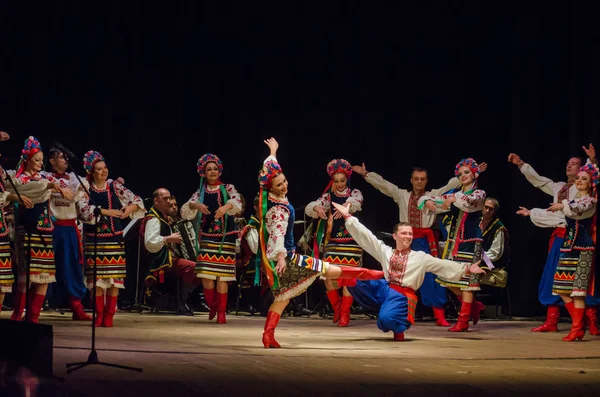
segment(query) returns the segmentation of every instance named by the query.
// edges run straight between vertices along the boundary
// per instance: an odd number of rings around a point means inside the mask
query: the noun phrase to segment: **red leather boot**
[[[472,303],[462,302],[462,304],[457,323],[452,327],[447,330],[453,332],[463,332],[468,330],[469,326],[469,319],[471,315]]]
[[[96,318],[94,322],[95,327],[102,327],[103,325],[104,317],[104,313],[105,299],[104,295],[96,295],[95,300],[96,298]]]
[[[566,304],[568,310],[571,315],[572,319],[572,326],[570,331],[568,335],[561,339],[564,341],[573,341],[577,340],[582,341],[585,334],[584,317],[585,308],[574,308],[574,302],[569,302],[571,303]]]
[[[206,303],[210,310],[208,319],[211,320],[214,318],[217,312],[217,308],[216,297],[215,293],[216,291],[214,288],[210,289],[205,288],[204,290],[204,294]]]
[[[449,327],[450,325],[445,318],[445,312],[443,307],[432,307],[433,313],[436,320],[436,325],[438,326]]]
[[[586,307],[585,312],[586,322],[585,323],[588,328],[589,334],[595,336],[600,335],[600,329],[598,328],[597,315],[597,310],[595,306],[591,307]]]
[[[402,332],[399,333],[395,332],[394,331],[393,336],[394,341],[404,341],[404,333]]]
[[[342,273],[339,277],[341,279],[348,279],[369,280],[373,280],[380,279],[384,277],[384,273],[383,271],[367,269],[366,268],[358,267],[340,266]]]
[[[272,311],[268,311],[267,317],[264,329],[262,340],[264,348],[279,348],[281,347],[274,337],[274,331],[280,319],[280,315],[277,313]]]
[[[103,327],[113,327],[113,319],[116,312],[117,306],[117,300],[118,296],[113,296],[107,293],[106,298],[106,306],[104,311],[103,322]]]
[[[226,324],[226,314],[227,302],[228,294],[226,293],[221,293],[217,292],[217,301],[215,306],[217,306],[217,324]]]
[[[479,322],[481,313],[481,311],[483,311],[485,307],[485,305],[475,299],[472,304],[471,316],[473,323],[473,325],[475,325]]]
[[[26,293],[17,290],[14,297],[14,308],[10,320],[17,321],[22,321],[23,313],[25,309],[26,303]]]
[[[69,296],[68,301],[69,301],[69,305],[72,311],[72,319],[76,321],[91,321],[92,317],[87,314],[84,309],[81,303],[81,299],[73,297],[74,296]]]
[[[30,305],[27,310],[30,311],[29,318],[29,322],[34,323],[39,323],[39,319],[45,298],[45,294],[43,295],[35,293],[30,300]]]
[[[557,326],[560,315],[560,310],[559,306],[555,305],[549,305],[547,308],[547,316],[545,322],[540,326],[531,329],[531,332],[557,332],[558,328]]]
[[[349,325],[351,308],[353,300],[353,296],[342,296],[341,300],[340,311],[340,319],[338,325],[340,327],[346,327]]]
[[[334,311],[333,322],[336,323],[341,320],[340,319],[340,307],[341,299],[338,290],[333,290],[327,291],[327,296],[332,307]]]

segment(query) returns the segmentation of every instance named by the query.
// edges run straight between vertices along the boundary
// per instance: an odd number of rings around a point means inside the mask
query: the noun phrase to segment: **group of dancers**
[[[223,164],[215,154],[206,153],[197,162],[200,186],[180,209],[166,187],[154,190],[152,208],[146,212],[142,199],[108,176],[106,161],[98,151],[88,151],[84,157],[85,179],[67,171],[66,154],[55,148],[48,153],[51,172],[43,171],[43,154],[40,143],[33,137],[27,138],[16,171],[1,170],[2,184],[1,205],[14,204],[16,259],[12,265],[7,220],[0,219],[0,300],[13,284],[12,266],[17,266],[18,279],[12,320],[21,320],[26,306],[29,320],[37,323],[48,284],[58,280],[67,289],[74,320],[92,320],[80,303],[87,289],[95,291],[97,314],[95,326],[112,327],[119,289],[125,288],[126,264],[122,221],[126,218],[143,218],[141,232],[149,262],[148,285],[162,281],[166,272],[176,273],[191,288],[202,284],[210,319],[225,325],[228,285],[241,275],[235,273],[240,249],[247,269],[254,267],[255,283],[266,282],[275,298],[268,311],[262,341],[265,348],[280,348],[274,333],[282,313],[291,299],[303,293],[316,279],[323,278],[334,313],[333,321],[342,328],[349,325],[353,300],[378,313],[377,326],[384,332],[392,331],[394,340],[404,340],[404,333],[413,324],[419,289],[423,303],[432,307],[437,326],[450,327],[444,315],[445,289],[450,289],[462,303],[458,319],[449,332],[468,331],[470,322],[477,324],[484,306],[475,298],[483,283],[505,266],[509,234],[498,218],[499,203],[478,187],[478,177],[488,166],[469,157],[459,162],[446,186],[427,192],[428,170],[416,167],[411,174],[412,190],[401,189],[376,173],[342,159],[334,159],[326,166],[330,181],[322,195],[305,207],[306,215],[318,219],[310,256],[298,253],[293,233],[295,210],[288,200],[288,182],[277,158],[278,143],[273,137],[264,141],[270,152],[258,174],[259,192],[253,202],[255,214],[241,231],[233,219],[243,212],[243,202],[234,185],[221,182]],[[598,335],[594,295],[596,185],[600,179],[594,147],[584,148],[589,161],[572,158],[567,166],[568,183],[556,183],[540,176],[514,153],[509,156],[531,183],[555,198],[549,209],[519,209],[519,215],[528,216],[536,226],[556,228],[540,286],[540,301],[549,307],[546,323],[532,330],[538,332],[556,331],[561,300],[573,319],[570,333],[562,340],[582,340],[587,325],[591,334]],[[363,208],[363,195],[349,184],[354,171],[398,204],[400,221],[393,229],[394,248],[384,244],[354,216]],[[381,263],[382,271],[362,268],[363,249]],[[442,238],[437,237],[431,227],[442,218]],[[26,285],[25,269],[29,269],[30,286]],[[31,290],[26,303],[26,287]],[[174,222],[180,215],[184,222]]]

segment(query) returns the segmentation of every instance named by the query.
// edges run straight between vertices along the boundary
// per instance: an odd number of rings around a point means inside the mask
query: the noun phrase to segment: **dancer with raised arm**
[[[305,209],[306,216],[319,219],[316,232],[313,255],[331,264],[358,267],[362,266],[362,249],[356,243],[346,229],[341,214],[331,208],[331,203],[348,204],[350,213],[355,213],[362,210],[363,198],[362,193],[357,189],[349,188],[352,168],[349,162],[343,159],[332,159],[327,166],[327,172],[331,179],[323,194],[320,198],[308,204]],[[342,287],[342,298],[337,290],[341,287],[336,281],[326,279],[325,284],[327,291],[327,296],[334,310],[333,322],[344,328],[349,325],[351,308],[353,299],[346,287]],[[322,256],[319,251],[322,244],[325,248]]]
[[[124,289],[124,280],[126,276],[126,256],[123,236],[124,224],[122,220],[128,218],[135,219],[144,218],[145,210],[143,200],[118,182],[108,178],[108,169],[104,158],[99,152],[91,150],[84,154],[83,164],[90,187],[90,204],[80,208],[81,216],[86,223],[84,227],[85,241],[85,252],[87,260],[86,279],[87,288],[91,290],[95,288],[96,312],[95,326],[112,327],[117,305],[119,289]],[[93,213],[94,206],[101,207],[101,218],[97,224]],[[94,281],[93,272],[94,265],[97,271],[97,277]],[[97,228],[97,252],[95,248],[95,234]]]
[[[450,212],[448,236],[446,240],[442,258],[462,263],[473,263],[479,261],[482,257],[482,232],[480,226],[483,206],[486,195],[484,191],[477,188],[477,179],[480,173],[478,164],[471,158],[462,159],[456,166],[455,173],[461,184],[461,188],[457,190],[437,197],[426,195],[419,200],[419,207],[427,214]],[[448,330],[452,332],[467,331],[469,327],[469,319],[473,317],[473,325],[478,323],[483,305],[475,300],[475,292],[480,290],[480,278],[478,274],[472,273],[458,280],[449,280],[439,276],[436,281],[453,291],[462,303],[457,323]]]
[[[595,234],[597,195],[596,189],[600,176],[598,168],[595,164],[591,163],[580,168],[573,182],[577,192],[572,199],[563,199],[559,202],[552,204],[545,212],[562,213],[566,227],[565,237],[562,244],[552,286],[552,293],[562,299],[572,319],[571,332],[562,340],[567,341],[582,340],[585,334],[585,324],[584,320],[586,301],[586,296],[593,295],[595,288],[595,274],[597,274],[595,255]],[[543,209],[536,209],[528,210],[522,207],[517,213],[524,216],[539,217]]]
[[[560,315],[560,309],[559,304],[563,303],[560,297],[552,293],[552,287],[561,249],[566,233],[566,224],[564,215],[560,211],[554,212],[542,209],[532,211],[530,219],[536,226],[554,229],[549,242],[548,254],[538,288],[538,298],[540,303],[548,308],[545,322],[541,325],[532,329],[531,332],[558,332],[558,322]],[[571,157],[566,164],[565,170],[567,182],[560,181],[556,182],[546,177],[540,176],[531,165],[523,161],[520,156],[514,153],[509,153],[508,161],[518,166],[519,170],[534,187],[553,197],[553,203],[558,203],[575,198],[578,192],[574,182],[579,169],[583,165],[580,157]],[[596,306],[600,304],[600,298],[593,295],[586,295],[586,320],[590,327],[590,335],[600,335],[600,331],[597,325],[597,311]],[[591,163],[597,161],[594,147],[590,144],[588,148],[583,147]],[[516,212],[522,215],[529,214],[525,208],[519,207],[526,212]]]
[[[216,155],[208,153],[200,157],[197,163],[197,171],[200,176],[200,187],[182,207],[181,212],[182,218],[196,221],[196,234],[198,241],[198,257],[195,271],[197,276],[201,278],[206,302],[210,309],[209,320],[213,319],[216,314],[218,324],[225,324],[228,293],[228,283],[236,280],[236,240],[238,236],[238,232],[235,227],[234,216],[240,212],[242,208],[240,197],[234,185],[221,183],[221,175],[223,171],[223,165],[221,161]]]
[[[260,242],[257,255],[260,259],[275,300],[268,310],[262,341],[265,348],[280,348],[279,344],[274,337],[274,331],[280,319],[281,314],[288,304],[290,299],[303,293],[320,275],[328,279],[347,278],[370,279],[381,279],[385,273],[379,271],[347,266],[342,267],[330,264],[317,258],[296,254],[293,232],[295,213],[294,207],[289,203],[287,196],[288,190],[288,182],[276,157],[279,145],[273,137],[264,141],[270,150],[270,154],[265,160],[258,179],[260,184],[259,203],[260,225],[258,233]]]
[[[384,332],[393,331],[395,341],[404,341],[404,332],[409,329],[414,320],[414,312],[417,302],[416,292],[422,284],[427,271],[449,280],[457,282],[462,278],[467,277],[472,274],[477,275],[485,273],[479,266],[480,260],[473,263],[468,263],[445,260],[434,257],[422,251],[414,251],[410,248],[413,238],[412,227],[407,223],[398,223],[393,230],[393,237],[396,243],[395,250],[379,240],[354,217],[350,215],[347,207],[334,203],[334,207],[344,216],[346,227],[359,245],[381,264],[385,274],[385,280],[370,281],[368,282],[358,281],[354,287],[348,288],[361,304],[379,310],[377,325]]]
[[[425,195],[434,196],[439,196],[453,189],[460,187],[460,183],[457,177],[451,178],[444,187],[426,191],[428,180],[428,170],[421,167],[414,167],[411,176],[410,182],[412,186],[411,190],[402,189],[385,179],[377,173],[367,171],[364,163],[360,166],[356,165],[352,167],[355,172],[364,177],[365,181],[387,196],[392,198],[397,204],[399,209],[399,222],[407,222],[412,226],[414,236],[411,249],[425,252],[438,257],[438,244],[431,228],[436,219],[436,215],[420,211],[418,207],[418,200]],[[444,306],[447,301],[445,288],[435,282],[435,276],[427,273],[419,290],[422,304],[431,307],[438,326],[450,326],[445,317]],[[487,163],[481,163],[480,172],[484,171],[487,167]]]

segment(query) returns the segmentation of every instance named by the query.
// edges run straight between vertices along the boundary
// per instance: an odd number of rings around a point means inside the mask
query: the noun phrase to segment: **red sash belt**
[[[558,228],[554,228],[554,230],[550,238],[549,242],[548,253],[551,250],[554,242],[555,238],[564,238],[566,234],[566,228],[562,227],[556,227]]]
[[[438,257],[437,242],[435,236],[433,232],[430,228],[417,228],[413,227],[413,239],[422,238],[426,238],[428,242],[431,256]]]
[[[401,286],[393,284],[389,284],[390,288],[391,288],[398,292],[407,297],[408,301],[408,320],[414,325],[414,318],[416,307],[418,300],[417,296],[415,292],[412,288],[406,287]]]
[[[57,219],[55,220],[54,220],[53,224],[59,226],[70,226],[75,227],[77,226],[76,221],[75,219]]]

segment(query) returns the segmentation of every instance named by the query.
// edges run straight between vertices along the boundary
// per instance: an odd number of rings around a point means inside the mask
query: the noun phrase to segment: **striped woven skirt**
[[[12,266],[10,244],[8,237],[8,235],[0,237],[0,293],[10,293],[12,290],[12,285],[14,281],[14,275],[12,270]]]
[[[593,287],[591,284],[593,279],[594,251],[584,251],[572,250],[569,252],[561,252],[556,271],[554,275],[554,280],[552,288],[552,293],[556,295],[586,296]]]
[[[53,243],[52,232],[41,232],[36,230],[27,237],[24,227],[20,226],[18,228],[17,243],[20,248],[19,253],[19,270],[20,282],[25,282],[26,277],[27,253],[29,253],[29,266],[30,282],[41,284],[47,284],[56,282]]]
[[[97,252],[95,253],[94,236],[86,234],[85,249],[86,261],[87,265],[86,270],[86,284],[88,289],[92,289],[96,286],[105,289],[113,287],[124,289],[124,280],[126,276],[126,256],[124,243],[118,237],[112,236],[106,237],[102,236],[98,236]],[[97,273],[96,284],[93,277],[94,265],[96,268]]]
[[[338,265],[356,267],[361,267],[362,263],[362,249],[354,240],[346,241],[337,241],[333,239],[325,246],[325,251],[323,256],[323,260],[331,264]]]
[[[447,280],[439,276],[435,281],[441,285],[448,288],[458,288],[467,291],[478,291],[481,289],[480,284],[480,274],[470,274],[462,277],[460,280],[456,281]],[[457,253],[452,259],[448,258],[443,258],[458,262],[470,264],[481,260],[481,242],[476,242],[474,243],[465,243],[461,244],[461,248],[465,247],[473,249],[459,250]],[[481,265],[482,268],[488,270],[485,266]]]
[[[284,301],[290,299],[299,295],[306,291],[311,284],[322,274],[326,273],[328,269],[328,263],[319,259],[295,253],[289,253],[286,259],[287,265],[285,270],[282,275],[278,278],[279,284],[277,288],[271,288],[275,301]]]
[[[197,277],[215,280],[219,278],[220,281],[236,281],[236,248],[235,235],[230,235],[225,237],[225,241],[221,242],[222,238],[218,237],[214,238],[205,236],[204,235],[199,243],[199,247],[195,270]]]

